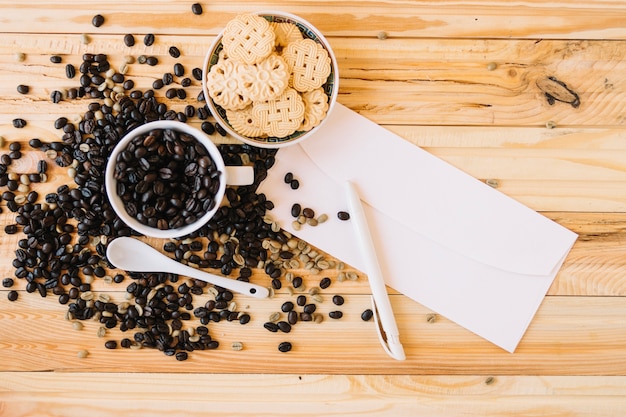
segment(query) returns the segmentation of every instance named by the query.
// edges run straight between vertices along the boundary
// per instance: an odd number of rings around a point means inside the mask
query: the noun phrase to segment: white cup
[[[136,231],[146,236],[161,238],[172,238],[181,237],[191,233],[206,224],[213,216],[219,208],[224,196],[226,185],[248,185],[254,182],[254,169],[250,166],[226,166],[217,146],[201,131],[181,122],[164,120],[160,120],[147,123],[136,128],[124,136],[115,147],[109,157],[105,173],[105,187],[110,204],[116,213],[124,223]],[[196,221],[178,228],[168,229],[160,229],[143,224],[127,212],[123,202],[117,193],[117,182],[115,178],[115,168],[118,155],[127,147],[128,143],[138,136],[146,134],[154,130],[173,130],[191,135],[204,146],[217,168],[221,172],[218,190],[215,195],[215,206]]]

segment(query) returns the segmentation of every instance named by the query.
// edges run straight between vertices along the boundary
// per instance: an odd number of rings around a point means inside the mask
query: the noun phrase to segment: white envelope
[[[333,256],[363,271],[364,264],[350,222],[338,220],[336,212],[347,209],[344,181],[350,180],[358,189],[376,246],[386,284],[423,305],[510,352],[515,350],[578,235],[543,216],[345,107],[338,102],[325,123],[316,134],[300,144],[280,149],[274,165],[260,188],[276,206],[270,213],[284,229]],[[292,226],[291,206],[295,203],[312,208],[317,214],[328,213],[329,221],[316,227],[304,225],[298,232]],[[293,191],[283,179],[289,171],[300,181],[300,187]]]

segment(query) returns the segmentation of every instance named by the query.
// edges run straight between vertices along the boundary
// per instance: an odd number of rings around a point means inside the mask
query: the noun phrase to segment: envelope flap
[[[313,137],[301,144],[305,152],[318,167],[337,182],[352,181],[356,186],[363,201],[390,217],[409,229],[459,253],[496,268],[527,275],[546,275],[563,259],[563,251],[552,250],[571,232],[496,190],[343,106],[338,103],[321,130]]]

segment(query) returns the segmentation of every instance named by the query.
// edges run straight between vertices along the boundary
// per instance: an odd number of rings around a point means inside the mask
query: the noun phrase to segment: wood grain
[[[126,56],[153,55],[159,58],[158,66],[132,64],[127,75],[135,80],[137,89],[145,90],[177,61],[168,55],[169,45],[179,46],[187,72],[202,65],[206,49],[228,19],[243,11],[280,9],[298,14],[316,25],[328,38],[340,64],[340,102],[480,180],[497,182],[498,190],[580,234],[516,352],[512,355],[390,289],[408,359],[401,363],[388,358],[380,347],[373,322],[363,322],[358,316],[370,303],[370,290],[364,273],[355,281],[337,282],[337,270],[326,271],[334,281],[319,307],[323,323],[298,323],[290,334],[270,334],[261,324],[291,296],[284,287],[268,302],[236,298],[238,307],[253,314],[250,324],[211,323],[210,334],[221,343],[217,350],[191,353],[189,361],[179,362],[154,350],[104,349],[104,341],[133,335],[113,329],[103,338],[96,337],[97,321],[86,321],[82,330],[73,330],[56,298],[26,293],[24,280],[17,280],[18,302],[7,301],[8,288],[0,287],[0,417],[56,415],[133,416],[259,415],[396,416],[617,416],[626,408],[626,329],[623,318],[626,314],[626,192],[625,68],[626,44],[626,6],[622,0],[548,2],[537,0],[514,3],[490,0],[436,1],[347,0],[343,1],[215,1],[203,3],[204,15],[191,14],[191,1],[144,0],[140,2],[88,0],[77,2],[38,0],[21,3],[0,0],[0,134],[7,142],[26,142],[35,136],[45,141],[60,140],[53,121],[61,116],[76,119],[85,112],[89,99],[51,103],[50,92],[78,86],[78,79],[66,79],[65,63],[80,64],[82,53],[105,53],[117,70]],[[0,277],[13,276],[12,259],[20,236],[1,233],[16,217],[0,202]],[[578,108],[562,102],[549,103],[540,86],[553,76],[581,96]],[[72,180],[51,163],[49,182],[32,186],[43,195]],[[96,279],[93,291],[123,301],[130,278],[115,286]],[[23,158],[11,165],[12,172],[31,172],[44,154],[26,149]],[[186,100],[170,100],[167,105],[178,111],[188,104],[199,105],[200,82],[194,80]],[[346,297],[341,321],[328,318],[333,293]],[[302,271],[306,289],[318,285],[320,277]],[[295,346],[287,355],[277,351],[277,343],[289,339]],[[266,274],[255,269],[251,281],[269,286]],[[126,33],[136,34],[136,45],[128,49],[121,40]],[[148,48],[141,43],[145,33],[156,33],[156,43]],[[15,117],[25,117],[29,126],[17,130],[10,124]],[[105,25],[96,29],[90,22],[96,13],[105,15]],[[17,94],[18,83],[31,86],[28,95]],[[217,143],[235,143],[231,138],[212,135]],[[63,64],[51,64],[50,55],[62,55]],[[244,342],[244,350],[231,350],[232,341]],[[91,352],[84,360],[76,356],[81,348]],[[80,34],[89,34],[90,44],[81,43]],[[26,54],[23,63],[15,59],[18,52]],[[155,91],[161,100],[166,89]]]
[[[112,416],[127,412],[139,416],[162,414],[174,416],[204,416],[207,412],[238,416],[257,416],[261,414],[276,416],[310,415],[343,416],[363,415],[372,416],[407,415],[425,415],[481,417],[487,415],[516,416],[534,416],[559,415],[610,417],[614,416],[625,408],[625,377],[494,376],[490,375],[464,376],[425,376],[403,375],[386,376],[364,375],[239,375],[217,374],[191,375],[183,373],[157,374],[93,373],[84,374],[64,373],[61,381],[51,374],[7,373],[7,379],[0,381],[0,403],[4,414],[16,417],[62,414],[67,417],[83,416],[86,408],[93,416]]]

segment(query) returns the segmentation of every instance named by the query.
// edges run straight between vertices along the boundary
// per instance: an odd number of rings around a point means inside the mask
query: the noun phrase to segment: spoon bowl
[[[257,298],[265,298],[269,296],[269,290],[262,286],[223,277],[199,270],[180,263],[168,257],[147,244],[137,239],[129,237],[119,237],[109,243],[107,250],[107,258],[115,267],[134,272],[163,272],[176,274],[198,279],[229,290]]]

